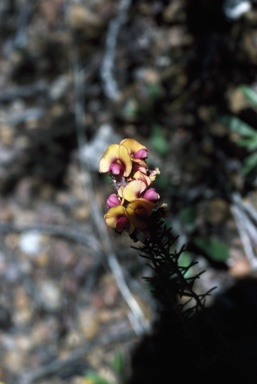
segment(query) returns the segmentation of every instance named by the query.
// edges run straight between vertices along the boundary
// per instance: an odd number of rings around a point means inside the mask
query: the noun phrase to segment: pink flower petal
[[[124,216],[119,218],[118,219],[116,223],[116,231],[120,233],[121,232],[128,226],[129,221],[127,217]]]
[[[106,202],[106,206],[109,208],[119,205],[120,205],[121,202],[120,201],[115,194],[111,194],[108,198]]]
[[[110,166],[110,170],[113,174],[114,175],[120,175],[118,174],[122,173],[123,169],[122,166],[116,163],[114,163]]]
[[[156,192],[154,188],[150,188],[143,194],[143,198],[144,198],[151,201],[155,201],[159,199],[160,197],[160,195]]]
[[[136,158],[134,159],[146,159],[148,156],[148,150],[144,148],[141,149],[135,153],[134,157]]]

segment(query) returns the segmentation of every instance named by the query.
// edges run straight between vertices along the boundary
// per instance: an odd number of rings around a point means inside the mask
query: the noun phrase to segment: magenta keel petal
[[[159,195],[155,190],[154,188],[151,188],[149,189],[144,193],[143,198],[144,198],[148,200],[153,201],[158,200],[160,196]]]
[[[106,202],[106,206],[109,208],[119,205],[120,205],[120,201],[115,194],[111,194],[108,198]]]

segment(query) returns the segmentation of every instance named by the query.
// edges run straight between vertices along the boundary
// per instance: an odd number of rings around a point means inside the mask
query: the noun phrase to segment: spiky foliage
[[[188,273],[197,262],[193,261],[185,266],[180,263],[180,258],[185,250],[185,245],[178,250],[176,248],[178,237],[173,234],[172,229],[167,227],[163,219],[158,219],[154,214],[151,220],[153,224],[148,226],[151,228],[151,238],[145,239],[142,246],[133,248],[139,251],[139,255],[148,261],[147,263],[153,271],[152,276],[143,278],[150,283],[154,295],[163,309],[168,310],[172,308],[172,311],[176,310],[183,313],[183,317],[189,317],[203,309],[206,296],[209,295],[212,289],[204,293],[197,293],[195,290],[195,283],[204,271],[192,275]]]

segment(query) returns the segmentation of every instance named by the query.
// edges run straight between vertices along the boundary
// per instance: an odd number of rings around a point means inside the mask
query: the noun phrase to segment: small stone
[[[18,311],[26,309],[30,304],[30,299],[26,291],[23,287],[19,287],[15,292],[14,303],[15,306]]]
[[[0,128],[0,140],[1,144],[5,147],[10,147],[12,144],[14,139],[13,130],[11,126],[6,125],[2,125]]]
[[[62,296],[60,290],[60,289],[56,283],[50,280],[44,280],[46,281],[41,281],[39,284],[39,292],[41,300],[41,303],[44,308],[51,311],[59,310],[62,304]]]
[[[40,250],[41,246],[42,237],[40,233],[36,231],[27,231],[29,232],[24,232],[20,237],[19,246],[22,252],[23,252],[28,255],[32,256],[37,254]]]
[[[66,93],[71,82],[71,77],[66,74],[62,75],[60,75],[52,84],[49,91],[50,95],[50,98],[55,101],[59,99]]]
[[[73,211],[73,215],[76,220],[79,221],[85,221],[89,218],[90,214],[90,207],[85,205],[83,205],[76,207]]]
[[[247,105],[246,99],[245,98],[242,92],[237,88],[233,88],[235,89],[230,89],[228,90],[226,95],[231,112],[232,112],[236,114],[240,113],[242,109],[244,109]]]
[[[2,361],[3,365],[7,368],[14,374],[18,374],[22,371],[25,364],[26,355],[22,354],[19,349],[15,349],[11,351],[10,351],[7,353],[5,355],[2,359]]]
[[[72,27],[77,29],[80,28],[87,28],[98,27],[102,24],[100,19],[96,13],[92,11],[88,8],[79,4],[72,4],[70,8],[69,17],[69,22]]]
[[[187,34],[186,30],[182,27],[178,26],[175,26],[169,29],[167,36],[167,43],[169,47],[174,48],[180,47],[191,44],[192,43],[192,39],[191,35]]]
[[[49,265],[50,261],[50,255],[48,253],[44,252],[39,252],[36,257],[34,261],[37,266],[41,267],[45,267]]]
[[[32,178],[28,177],[24,177],[18,182],[16,186],[15,193],[17,200],[18,204],[23,207],[30,207],[31,201],[33,194],[34,183]]]
[[[58,320],[53,317],[52,317],[47,320],[49,321],[43,321],[43,320],[36,323],[35,323],[30,335],[31,341],[34,345],[39,345],[44,344],[50,341],[53,341],[53,338],[57,335],[58,331]]]
[[[163,17],[165,21],[169,23],[174,22],[178,23],[178,19],[180,22],[185,20],[186,16],[186,14],[184,11],[184,7],[185,5],[183,1],[179,0],[173,0],[170,4],[166,6],[163,13]]]
[[[32,345],[30,338],[26,335],[19,334],[16,338],[16,343],[17,347],[22,353],[27,352],[29,351]]]
[[[11,206],[5,203],[7,202],[1,202],[0,205],[0,221],[4,221],[5,222],[10,221],[13,217],[13,212],[11,207],[9,207]]]
[[[233,248],[230,250],[231,256],[229,262],[229,271],[230,275],[237,278],[241,278],[250,274],[251,272],[251,267],[248,261],[244,256],[240,250]]]
[[[69,332],[65,339],[64,343],[66,347],[71,349],[75,348],[79,346],[81,342],[81,335],[78,331],[74,330],[70,331],[72,332]]]
[[[14,311],[13,318],[13,323],[18,327],[26,326],[31,320],[33,315],[32,312],[31,308],[27,307],[27,308],[18,311]]]
[[[91,309],[85,308],[81,308],[78,314],[78,324],[80,332],[88,339],[92,339],[93,338],[97,335],[99,327],[99,321],[96,312]]]
[[[15,249],[19,246],[19,236],[15,234],[10,234],[12,235],[7,235],[5,239],[5,244],[6,244],[8,248]]]

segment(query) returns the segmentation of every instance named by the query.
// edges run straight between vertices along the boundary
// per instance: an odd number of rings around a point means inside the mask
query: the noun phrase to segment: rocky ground
[[[122,357],[126,375],[129,370],[129,351],[148,327],[154,315],[154,306],[148,286],[142,277],[150,273],[144,261],[139,258],[125,234],[118,236],[107,231],[102,216],[105,209],[105,199],[112,190],[110,181],[98,172],[98,162],[106,147],[127,137],[133,137],[149,148],[149,164],[159,167],[161,174],[156,181],[156,188],[169,208],[169,223],[180,236],[179,245],[187,243],[190,256],[198,259],[200,268],[206,268],[198,287],[205,290],[215,286],[222,289],[237,277],[253,274],[256,264],[256,168],[245,174],[242,169],[249,151],[237,145],[238,135],[221,119],[225,116],[235,116],[256,130],[257,126],[256,104],[249,102],[240,89],[241,84],[257,91],[256,74],[257,9],[256,2],[245,2],[241,13],[226,2],[174,0],[170,1],[58,0],[2,0],[0,6],[1,53],[0,62],[0,343],[0,380],[7,384],[89,384],[88,371],[95,371],[112,384],[120,382],[111,363]]]

